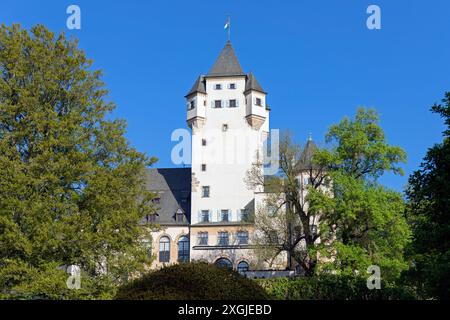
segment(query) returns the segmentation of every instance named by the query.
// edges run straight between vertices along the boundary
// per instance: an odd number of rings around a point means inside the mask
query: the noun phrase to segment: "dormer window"
[[[222,90],[222,85],[220,84],[215,84],[214,88],[216,89],[214,90]]]
[[[261,98],[256,98],[255,101],[255,105],[258,106],[262,106],[262,102]]]
[[[229,85],[229,89],[233,90],[236,89],[236,84],[234,83],[230,83]]]
[[[182,223],[184,219],[184,215],[182,211],[178,210],[180,211],[177,211],[176,216],[176,220],[178,223]]]

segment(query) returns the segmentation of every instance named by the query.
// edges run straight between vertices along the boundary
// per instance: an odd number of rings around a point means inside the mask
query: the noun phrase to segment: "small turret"
[[[269,109],[266,105],[266,97],[267,93],[263,90],[261,86],[253,74],[254,73],[249,73],[246,80],[246,85],[244,93],[246,101],[246,119],[250,126],[255,130],[259,130],[266,120],[268,115]]]

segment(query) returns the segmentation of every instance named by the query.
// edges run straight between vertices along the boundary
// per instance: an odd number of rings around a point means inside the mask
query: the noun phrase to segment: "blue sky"
[[[404,167],[406,175],[401,177],[386,174],[380,181],[387,186],[401,191],[409,174],[417,168],[429,147],[440,140],[444,128],[441,119],[429,112],[430,105],[443,99],[444,91],[450,90],[450,0],[345,1],[255,1],[230,0],[218,1],[91,1],[41,1],[1,0],[0,23],[18,23],[27,28],[38,23],[44,24],[55,32],[63,32],[80,39],[80,45],[94,61],[94,68],[104,70],[104,79],[110,91],[110,99],[118,105],[113,116],[126,119],[128,123],[127,137],[136,148],[159,158],[158,167],[172,167],[170,152],[174,144],[170,140],[172,130],[186,127],[186,117],[184,97],[198,75],[209,70],[226,41],[226,33],[223,29],[227,14],[232,16],[232,42],[244,71],[253,71],[261,84],[269,92],[268,103],[271,107],[271,127],[291,130],[298,141],[304,143],[311,131],[318,145],[323,145],[323,138],[329,126],[346,116],[353,116],[358,106],[374,107],[379,111],[388,142],[402,147],[408,152],[408,162]],[[73,3],[79,5],[82,12],[82,30],[66,30],[66,8]],[[382,30],[368,30],[366,26],[366,9],[371,4],[379,5],[382,13]]]

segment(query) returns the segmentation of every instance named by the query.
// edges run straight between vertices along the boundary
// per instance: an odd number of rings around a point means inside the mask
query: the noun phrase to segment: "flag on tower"
[[[224,27],[225,30],[228,30],[230,27],[230,18],[229,16]]]

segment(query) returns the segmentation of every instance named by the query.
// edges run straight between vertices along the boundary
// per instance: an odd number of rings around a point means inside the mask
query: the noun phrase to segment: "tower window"
[[[201,222],[209,222],[209,210],[202,210],[201,213]]]
[[[207,143],[206,139],[202,139],[202,146],[206,146],[207,144]]]
[[[221,210],[221,221],[224,222],[228,222],[229,220],[229,210]]]
[[[237,101],[234,99],[230,100],[229,101],[229,106],[230,108],[234,108],[237,107]]]
[[[226,131],[228,131],[228,124],[223,124],[222,130],[225,132]]]
[[[206,164],[202,164],[201,166],[201,170],[202,172],[206,172]]]
[[[262,106],[262,100],[260,98],[256,98],[255,103],[256,106]]]
[[[245,222],[249,222],[250,218],[249,211],[248,209],[241,209],[241,213],[240,218],[241,216],[241,221]]]
[[[203,186],[202,189],[202,197],[205,198],[209,198],[210,196],[210,187],[208,186]]]
[[[232,90],[236,89],[236,84],[234,83],[230,83],[229,85],[229,89],[233,89]]]
[[[190,103],[190,110],[194,109],[196,107],[195,102],[195,100],[191,100]]]
[[[214,86],[215,90],[222,90],[222,85],[220,84],[215,84],[215,88]]]
[[[214,103],[214,107],[217,108],[222,108],[222,101],[220,100],[215,100]]]

